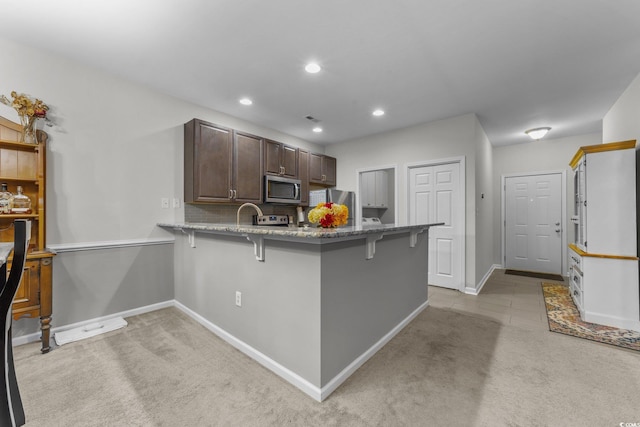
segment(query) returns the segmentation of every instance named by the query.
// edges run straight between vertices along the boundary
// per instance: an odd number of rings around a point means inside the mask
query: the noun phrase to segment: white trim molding
[[[52,339],[56,332],[61,332],[80,327],[94,323],[98,323],[119,317],[129,317],[146,313],[166,308],[175,306],[175,301],[173,300],[166,301],[141,307],[116,313],[66,325],[51,328],[51,333]],[[13,346],[23,345],[41,340],[41,331],[34,333],[20,336],[12,339]]]
[[[320,398],[315,400],[322,401],[334,391],[344,382],[360,367],[374,355],[379,350],[385,345],[429,305],[428,299],[406,318],[397,325],[364,353],[357,358],[341,372],[332,379],[321,389]]]
[[[93,250],[109,249],[146,246],[154,245],[173,244],[176,238],[172,237],[170,238],[150,238],[132,239],[111,241],[72,243],[54,244],[47,245],[47,249],[48,249],[56,253],[75,252]]]
[[[467,294],[477,296],[481,291],[481,290],[488,280],[493,272],[497,269],[503,268],[498,264],[493,264],[487,272],[476,286],[476,288],[466,287],[464,293]]]
[[[175,301],[175,306],[186,314],[234,347],[305,393],[320,403],[340,386],[351,375],[396,335],[421,312],[429,305],[427,300],[371,347],[357,358],[324,386],[320,388],[272,359],[229,333],[179,302]]]

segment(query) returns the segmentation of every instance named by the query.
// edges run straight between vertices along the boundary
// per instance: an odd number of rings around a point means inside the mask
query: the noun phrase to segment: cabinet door
[[[284,145],[282,147],[282,160],[281,164],[282,166],[283,176],[291,178],[298,178],[299,174],[298,167],[298,157],[299,153],[297,148],[292,147]]]
[[[324,184],[323,177],[323,156],[319,154],[314,153],[310,153],[309,162],[309,181],[313,183]]]
[[[266,140],[265,143],[265,174],[283,176],[291,178],[298,178],[298,149],[274,141]]]
[[[304,150],[298,150],[298,176],[301,181],[301,206],[309,206],[309,152]]]
[[[234,197],[236,201],[243,202],[248,202],[261,203],[263,198],[263,172],[262,168],[263,160],[263,140],[259,137],[242,133],[236,133],[234,147],[235,151],[234,156]]]
[[[323,167],[324,183],[328,186],[336,186],[336,159],[332,157],[327,156],[323,156]]]
[[[40,260],[26,260],[25,262],[23,275],[13,303],[12,310],[14,318],[19,318],[22,313],[27,313],[35,309],[36,311],[34,315],[38,315],[37,311],[40,305],[40,278],[39,280]],[[8,269],[10,269],[10,264],[7,265]]]
[[[265,174],[276,175],[280,175],[282,171],[281,166],[282,148],[282,144],[274,141],[266,140],[265,143],[265,161],[264,165],[265,169]]]
[[[220,127],[198,120],[193,120],[185,125],[185,202],[229,201],[231,194],[233,141],[230,129]]]
[[[380,170],[375,172],[375,205],[378,207],[388,207],[388,186],[387,175],[386,171]]]
[[[332,157],[319,154],[311,153],[309,166],[310,182],[320,184],[327,186],[336,186],[336,159]]]
[[[363,172],[361,175],[361,205],[364,207],[370,207],[374,206],[375,202],[375,172]]]

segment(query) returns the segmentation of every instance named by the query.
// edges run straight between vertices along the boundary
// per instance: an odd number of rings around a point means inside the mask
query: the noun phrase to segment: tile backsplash
[[[236,224],[236,219],[237,211],[241,204],[195,204],[187,203],[184,205],[185,213],[185,223],[215,223],[226,224],[231,223]],[[269,205],[258,205],[264,214],[272,214],[293,215],[296,219],[296,207],[284,205]],[[250,207],[244,207],[240,214],[240,222],[243,224],[251,224],[253,215],[257,212]]]

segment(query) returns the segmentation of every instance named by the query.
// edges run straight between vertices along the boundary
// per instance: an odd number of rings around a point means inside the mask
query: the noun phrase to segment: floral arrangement
[[[19,94],[15,91],[11,92],[12,101],[2,94],[0,97],[0,102],[14,108],[17,112],[20,118],[21,123],[23,127],[22,138],[22,142],[32,142],[37,143],[35,133],[35,126],[37,119],[46,119],[47,112],[50,108],[39,99],[32,99],[24,94]]]
[[[347,206],[330,202],[328,203],[320,203],[314,208],[309,211],[308,218],[311,223],[316,224],[324,228],[331,228],[346,224],[348,219],[348,210]]]

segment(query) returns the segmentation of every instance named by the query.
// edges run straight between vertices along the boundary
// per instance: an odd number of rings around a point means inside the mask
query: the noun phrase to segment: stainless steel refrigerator
[[[346,191],[330,188],[331,189],[316,190],[310,191],[309,203],[311,208],[315,207],[318,203],[324,203],[331,202],[341,204],[347,206],[349,214],[348,220],[346,225],[351,226],[355,225],[355,192],[351,191]]]

